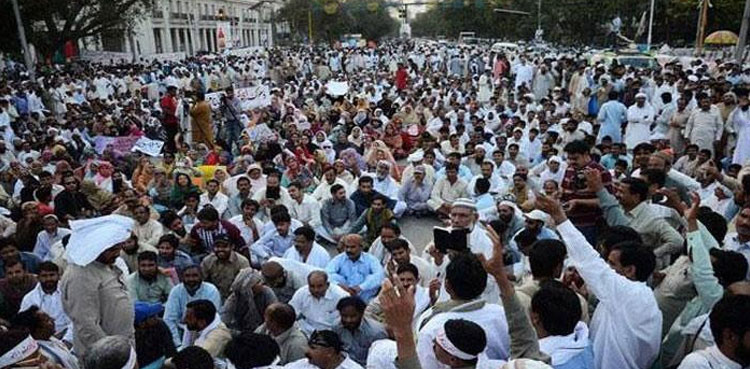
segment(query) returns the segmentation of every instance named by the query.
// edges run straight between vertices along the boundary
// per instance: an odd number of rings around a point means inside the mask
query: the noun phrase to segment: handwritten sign
[[[142,137],[136,141],[132,149],[133,152],[141,152],[147,155],[154,157],[159,156],[163,146],[164,146],[164,142],[159,140],[153,140],[146,137]]]
[[[259,86],[235,89],[235,95],[240,101],[242,110],[246,111],[271,105],[271,95],[268,86],[261,85]],[[215,92],[213,93],[206,94],[206,100],[210,102],[212,109],[216,110],[220,108],[222,104],[222,97],[224,96],[224,92]]]
[[[334,96],[342,96],[347,94],[349,90],[348,82],[331,81],[326,84],[327,94]]]
[[[133,136],[112,137],[104,136],[98,136],[94,138],[95,145],[95,149],[98,154],[102,154],[106,148],[110,148],[116,152],[126,153],[130,151],[139,139],[139,137]]]

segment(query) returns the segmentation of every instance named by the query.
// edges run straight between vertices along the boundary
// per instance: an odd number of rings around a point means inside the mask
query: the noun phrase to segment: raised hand
[[[556,224],[560,224],[564,222],[567,218],[563,209],[559,201],[551,197],[545,195],[541,193],[536,193],[536,197],[535,204],[536,208],[545,212],[550,215]]]
[[[597,192],[603,188],[603,184],[601,180],[601,175],[599,171],[590,168],[584,169],[584,177],[585,175],[587,185],[592,192]]]

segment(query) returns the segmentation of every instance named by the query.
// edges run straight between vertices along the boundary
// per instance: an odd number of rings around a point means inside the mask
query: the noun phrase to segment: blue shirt
[[[476,205],[477,211],[480,211],[486,209],[491,208],[495,206],[495,202],[493,196],[488,193],[486,193],[477,197],[476,198]]]
[[[351,260],[346,253],[342,253],[333,258],[326,267],[326,271],[330,277],[332,282],[349,286],[358,286],[361,290],[359,295],[365,302],[369,302],[376,294],[384,278],[384,270],[378,259],[366,252],[362,252],[356,261]]]
[[[37,274],[38,272],[38,266],[42,261],[35,255],[31,253],[27,252],[20,252],[20,260],[23,265],[25,270],[30,273]],[[5,278],[5,266],[4,261],[0,258],[0,278]]]
[[[172,335],[175,345],[178,346],[182,343],[182,334],[179,326],[183,320],[186,309],[186,305],[190,302],[198,300],[208,300],[212,302],[216,308],[217,312],[221,312],[221,296],[217,288],[213,284],[204,281],[193,295],[190,295],[185,287],[182,283],[174,287],[171,291],[165,305],[164,317],[164,321],[167,325]]]
[[[458,177],[462,179],[468,183],[472,180],[474,176],[469,168],[462,164],[459,166]],[[436,172],[435,177],[435,183],[439,179],[446,177],[445,166]]]

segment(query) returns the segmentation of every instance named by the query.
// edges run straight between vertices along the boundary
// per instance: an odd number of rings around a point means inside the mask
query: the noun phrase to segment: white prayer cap
[[[424,156],[424,151],[420,149],[409,155],[407,159],[409,163],[410,162],[417,162],[423,160]]]
[[[688,76],[688,81],[693,82],[698,82],[699,80],[699,78],[695,75],[692,75]]]
[[[641,93],[636,94],[635,98],[638,99],[640,98],[647,99],[647,95],[646,94],[641,92]]]
[[[378,166],[384,166],[388,168],[392,167],[391,166],[391,163],[386,160],[379,160],[377,163]]]
[[[452,205],[454,207],[461,207],[468,208],[472,210],[476,211],[476,205],[474,201],[474,200],[467,198],[460,198],[456,200],[455,200]]]
[[[529,219],[535,220],[537,221],[546,222],[548,218],[548,215],[544,212],[540,210],[536,209],[528,213],[524,214],[525,217]]]
[[[547,163],[553,162],[562,163],[562,161],[560,157],[556,155],[552,155],[547,161]]]
[[[66,252],[68,261],[80,266],[85,266],[97,259],[101,253],[115,245],[125,241],[131,236],[135,223],[132,218],[119,215],[108,215],[91,219],[79,220],[70,222],[70,227],[72,232]]]
[[[481,150],[486,152],[486,151],[485,147],[481,144],[478,144],[474,146],[474,149],[477,150]]]

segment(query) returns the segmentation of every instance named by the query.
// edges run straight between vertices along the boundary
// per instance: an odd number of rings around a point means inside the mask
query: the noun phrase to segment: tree
[[[97,36],[117,30],[122,31],[132,28],[134,22],[153,7],[152,0],[24,0],[19,2],[21,13],[27,36],[30,42],[34,44],[42,55],[48,56],[59,50],[69,41],[75,42],[84,38]],[[15,21],[12,11],[5,11],[0,17],[3,24],[0,29],[6,28],[10,25],[15,28]],[[9,0],[2,0],[0,2],[6,10],[11,8]],[[16,46],[17,42],[8,42],[0,47]],[[18,49],[5,49],[14,52]],[[15,31],[10,35],[16,35]]]
[[[357,33],[362,34],[364,38],[377,40],[394,32],[397,27],[397,23],[389,14],[382,0],[349,0],[344,3],[340,3],[333,0],[288,0],[285,5],[280,11],[280,17],[289,23],[293,36],[299,39],[307,39],[309,31],[308,16],[311,11],[313,37],[316,41],[321,40],[332,41],[337,40],[342,34]]]

